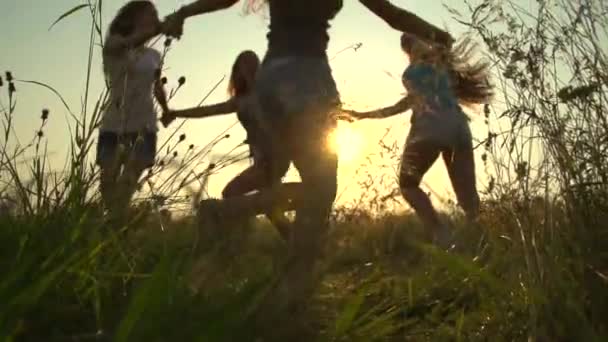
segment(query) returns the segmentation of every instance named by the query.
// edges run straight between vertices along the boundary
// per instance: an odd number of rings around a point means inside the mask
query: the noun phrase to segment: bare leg
[[[116,199],[119,209],[123,215],[127,212],[134,194],[137,190],[140,178],[144,171],[147,167],[142,163],[136,160],[130,160],[125,165],[121,174],[117,185],[119,194]]]
[[[417,144],[407,144],[403,154],[399,181],[402,194],[407,202],[416,212],[424,224],[435,236],[439,230],[443,228],[437,213],[432,204],[428,196],[419,186],[424,175],[430,168],[439,156],[440,152],[440,148],[427,144],[419,143]]]
[[[428,195],[418,186],[408,186],[406,185],[401,187],[401,191],[404,198],[415,211],[422,221],[424,225],[432,229],[441,225],[441,223]]]
[[[463,209],[469,221],[473,223],[477,219],[479,212],[480,201],[476,186],[475,168],[474,155],[472,147],[468,146],[460,149],[457,149],[450,153],[444,153],[443,156],[450,179],[459,204]]]
[[[253,165],[231,180],[224,189],[222,193],[224,198],[230,198],[246,194],[253,191],[269,186],[267,179],[267,176],[262,168],[256,165]],[[290,224],[283,212],[283,208],[273,206],[263,211],[271,222],[277,229],[284,240],[288,241],[290,230],[289,228]]]
[[[117,163],[110,162],[101,165],[100,184],[100,191],[102,199],[104,206],[110,213],[114,212],[116,204],[116,192],[120,165]]]
[[[329,219],[337,191],[337,156],[326,149],[324,145],[318,146],[318,142],[312,146],[304,146],[293,161],[300,174],[304,191],[296,199],[296,219],[292,236],[289,263],[285,280],[290,296],[292,308],[297,308],[302,302],[307,300],[314,290],[316,283],[314,275],[315,264],[322,251],[329,226]]]

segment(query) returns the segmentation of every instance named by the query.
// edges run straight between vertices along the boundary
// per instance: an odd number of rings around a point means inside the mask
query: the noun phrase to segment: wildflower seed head
[[[179,137],[179,141],[181,142],[185,140],[186,138],[186,134],[181,134]]]
[[[42,138],[44,136],[44,132],[41,130],[37,132],[37,136],[40,138]]]
[[[189,144],[189,149],[192,150],[194,149],[194,145],[192,143],[190,146]]]
[[[226,134],[224,137],[225,139],[229,139],[230,138],[230,134]]]
[[[42,112],[41,118],[44,122],[45,121],[48,119],[49,114],[49,110],[47,109],[43,109]]]
[[[167,77],[163,77],[161,78],[161,82],[163,85],[167,84],[168,80],[167,81]]]
[[[13,77],[11,72],[10,71],[6,71],[6,74],[5,72],[7,82],[11,82],[13,81]]]
[[[185,76],[181,76],[178,80],[178,82],[179,86],[183,86],[185,84],[186,80]]]
[[[178,152],[176,150],[175,152],[174,150],[173,155],[174,158],[178,156]]]
[[[211,163],[208,168],[210,169],[208,170],[212,170],[216,168],[216,164],[215,163]]]
[[[171,38],[167,38],[164,42],[164,46],[166,47],[170,47],[172,43],[172,39]]]
[[[0,75],[0,87],[4,86],[3,85],[3,79]]]

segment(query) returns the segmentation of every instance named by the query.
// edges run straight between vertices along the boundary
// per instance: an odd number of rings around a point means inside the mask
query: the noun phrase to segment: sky
[[[86,80],[91,19],[86,11],[80,11],[49,29],[54,20],[71,8],[84,2],[77,0],[1,0],[0,5],[0,30],[1,34],[0,71],[10,70],[17,79],[45,82],[59,91],[74,112],[79,113],[83,99]],[[404,91],[399,78],[408,62],[399,48],[399,34],[364,8],[357,0],[345,1],[344,9],[332,23],[329,53],[334,76],[346,107],[361,110],[366,110],[395,103]],[[179,76],[186,76],[186,85],[171,102],[171,107],[180,108],[195,106],[217,81],[228,74],[235,57],[241,50],[252,49],[261,56],[265,53],[267,23],[263,14],[244,15],[242,5],[237,5],[229,10],[189,19],[186,23],[184,37],[173,45],[167,59],[165,74],[173,86]],[[402,146],[409,127],[409,113],[388,119],[375,121],[366,120],[344,125],[351,134],[346,136],[345,145],[358,146],[357,154],[344,148],[348,155],[339,162],[339,202],[344,203],[359,199],[368,190],[360,188],[357,183],[365,173],[386,177],[389,186],[396,186],[395,172],[398,161],[381,156],[378,141],[390,130],[387,143]],[[18,84],[18,100],[15,122],[17,138],[23,143],[31,139],[39,126],[41,108],[47,108],[52,112],[45,131],[53,166],[60,169],[68,151],[67,112],[57,98],[47,90],[34,85]],[[446,28],[457,37],[464,29],[455,22],[441,1],[421,1],[393,0],[394,4],[410,10],[436,25]],[[190,143],[202,146],[236,122],[234,115],[224,117],[187,121],[180,132],[186,134]],[[424,180],[440,196],[453,197],[445,169],[438,161]],[[218,196],[224,184],[247,164],[241,162],[213,177],[209,185],[210,196]],[[96,48],[91,80],[91,96],[95,99],[104,87],[98,48]],[[243,133],[238,125],[230,130],[231,138],[219,145],[216,154],[225,153],[242,141]],[[103,22],[108,23],[125,0],[103,0]],[[188,1],[183,0],[155,0],[161,16],[168,14]],[[224,81],[207,100],[207,104],[226,100]],[[486,132],[482,117],[474,118],[472,125],[474,135],[482,139]],[[482,182],[484,172],[478,155],[478,173]],[[344,49],[359,42],[363,45],[357,51]],[[455,2],[450,5],[462,11],[462,6]],[[161,129],[161,140],[169,133]]]

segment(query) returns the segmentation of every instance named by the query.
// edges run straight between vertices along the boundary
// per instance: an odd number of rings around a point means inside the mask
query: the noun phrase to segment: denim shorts
[[[339,94],[326,57],[284,57],[282,58],[272,58],[265,60],[257,75],[256,84],[256,92],[259,109],[258,117],[263,132],[272,139],[274,143],[305,145],[310,142],[323,138],[331,128],[335,127],[334,111],[339,108],[340,104]]]
[[[147,167],[151,167],[155,164],[157,137],[156,133],[149,132],[141,133],[128,133],[118,134],[114,132],[100,131],[97,147],[97,154],[96,161],[98,165],[102,166],[111,163],[123,163],[129,160],[133,160]]]

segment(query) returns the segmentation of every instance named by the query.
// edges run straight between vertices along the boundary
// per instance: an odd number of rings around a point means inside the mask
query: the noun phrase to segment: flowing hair
[[[466,38],[462,39],[450,49],[425,42],[418,38],[406,33],[401,37],[401,44],[402,48],[407,54],[414,55],[417,60],[439,65],[445,66],[449,73],[453,89],[460,103],[466,106],[489,103],[494,95],[494,91],[493,86],[490,81],[490,65],[487,60],[480,59],[476,59],[475,55],[477,47],[470,38]]]
[[[254,83],[255,77],[260,65],[260,60],[256,53],[250,50],[247,50],[240,53],[233,64],[229,81],[228,92],[232,97],[245,95],[249,93]]]
[[[114,35],[127,36],[131,34],[135,31],[135,24],[137,16],[143,11],[150,8],[155,9],[154,5],[151,1],[145,0],[135,0],[129,2],[122,7],[109,25],[108,35]]]
[[[268,0],[246,0],[244,5],[244,9],[245,13],[249,14],[250,13],[255,13],[260,11],[268,2]]]
[[[460,101],[465,105],[486,104],[490,102],[494,95],[494,91],[493,86],[490,81],[490,64],[487,60],[481,59],[475,59],[476,45],[468,38],[463,39],[450,50],[447,57],[447,65],[455,92]]]

